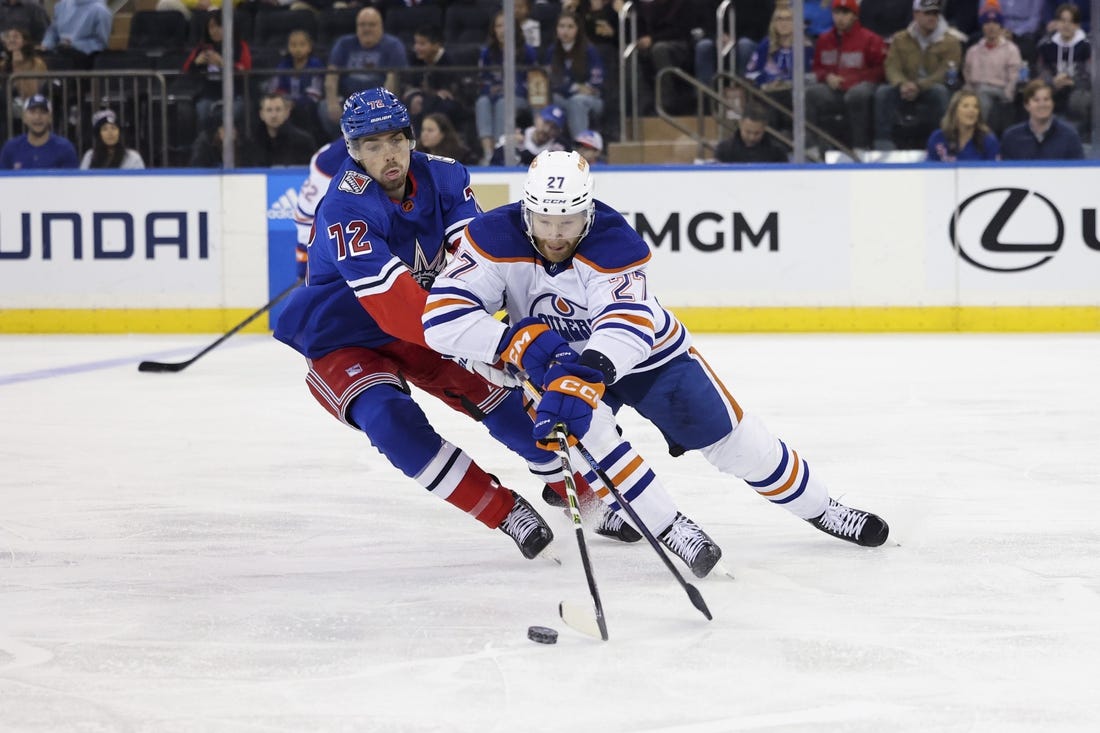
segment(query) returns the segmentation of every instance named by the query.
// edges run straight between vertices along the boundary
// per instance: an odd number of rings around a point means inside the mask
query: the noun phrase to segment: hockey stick
[[[222,343],[276,305],[286,297],[303,282],[300,278],[294,283],[248,317],[191,358],[182,362],[175,362],[141,361],[138,366],[139,372],[179,372],[186,368],[210,351]]]
[[[559,602],[559,615],[566,624],[587,635],[596,636],[605,641],[609,639],[603,609],[588,553],[579,510],[579,502],[568,452],[567,434],[564,425],[559,423],[553,427],[559,446],[554,450],[561,462],[570,514],[573,522],[582,563],[595,611],[594,619],[586,613],[564,602]]]
[[[712,615],[699,590],[685,579],[664,551],[659,542],[639,516],[634,508],[627,502],[611,479],[579,439],[575,439],[574,446],[598,477],[612,493],[616,500],[640,531],[688,596],[693,606],[702,613],[707,620],[712,620]],[[519,375],[525,391],[531,399],[537,402],[541,396],[540,390],[524,375]]]

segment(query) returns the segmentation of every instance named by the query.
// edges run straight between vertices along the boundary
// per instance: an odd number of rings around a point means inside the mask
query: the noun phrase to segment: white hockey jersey
[[[429,295],[423,320],[427,344],[443,354],[497,363],[509,327],[491,315],[503,308],[513,323],[529,316],[537,317],[558,333],[578,352],[591,348],[611,360],[617,377],[658,367],[690,348],[690,335],[680,322],[648,293],[645,268],[651,257],[649,247],[617,211],[598,201],[591,229],[569,260],[554,265],[537,253],[526,233],[520,203],[499,207],[469,224],[450,265],[436,278]]]
[[[297,244],[308,247],[312,227],[318,205],[325,194],[332,178],[348,157],[342,138],[322,146],[311,158],[307,177],[303,182],[299,190],[294,218],[297,231]]]

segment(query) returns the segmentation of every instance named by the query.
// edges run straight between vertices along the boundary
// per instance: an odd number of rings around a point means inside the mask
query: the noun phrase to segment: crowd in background
[[[171,81],[173,165],[221,167],[224,135],[221,74],[229,67],[239,72],[232,112],[235,165],[262,167],[306,164],[313,150],[337,137],[342,100],[358,89],[383,85],[399,94],[410,110],[420,149],[475,165],[502,165],[511,146],[522,165],[546,149],[577,149],[599,161],[619,134],[619,0],[515,0],[516,119],[505,120],[503,78],[504,15],[499,0],[245,0],[235,6],[231,59],[224,59],[220,1],[158,0],[156,65]],[[716,0],[643,0],[637,3],[640,114],[693,112],[696,101],[691,87],[657,71],[672,66],[715,89],[719,43],[745,87],[729,86],[729,108],[711,110],[737,120],[733,134],[718,142],[713,155],[718,162],[785,162],[791,150],[782,140],[791,128],[795,23],[805,28],[806,116],[813,159],[835,146],[860,151],[920,148],[933,160],[1082,157],[1092,129],[1088,0],[804,0],[804,17],[795,19],[790,0],[734,0],[736,39],[717,32]],[[140,153],[126,146],[129,123],[114,109],[60,109],[50,80],[10,74],[106,68],[113,18],[104,0],[59,0],[51,13],[37,0],[0,0],[0,78],[5,82],[2,109],[12,134],[0,166],[23,168],[73,159],[45,154],[69,143],[85,167],[142,166]]]

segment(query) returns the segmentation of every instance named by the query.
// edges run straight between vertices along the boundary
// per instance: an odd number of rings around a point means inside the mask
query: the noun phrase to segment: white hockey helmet
[[[574,151],[542,151],[530,164],[524,186],[524,218],[529,238],[534,242],[532,219],[533,215],[562,216],[584,214],[585,221],[580,240],[587,234],[593,221],[595,204],[594,195],[594,183],[588,161]]]

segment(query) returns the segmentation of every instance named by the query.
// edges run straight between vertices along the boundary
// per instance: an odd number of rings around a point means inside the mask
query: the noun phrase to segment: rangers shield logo
[[[367,176],[356,171],[346,171],[338,187],[339,190],[355,194],[361,194],[367,187],[371,179]]]

